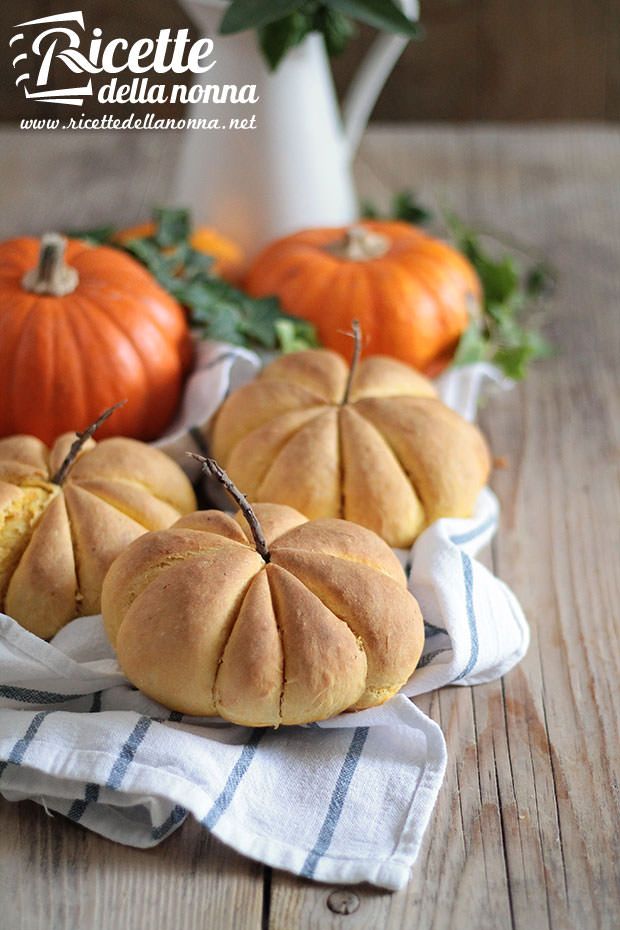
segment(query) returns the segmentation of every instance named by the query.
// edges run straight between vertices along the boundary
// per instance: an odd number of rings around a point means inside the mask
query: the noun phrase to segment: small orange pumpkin
[[[252,296],[277,295],[288,313],[308,320],[316,325],[321,343],[347,357],[350,350],[349,328],[352,316],[358,317],[365,336],[365,353],[393,356],[431,375],[438,373],[450,360],[470,318],[480,313],[481,287],[474,269],[464,256],[447,244],[404,222],[365,221],[352,227],[308,229],[280,239],[263,250],[254,261],[246,279],[246,288]]]
[[[214,261],[212,268],[214,273],[231,283],[237,282],[240,278],[244,263],[244,255],[240,247],[232,240],[211,227],[199,226],[194,229],[189,240],[193,249],[213,257]],[[114,241],[122,245],[136,238],[149,237],[155,235],[155,223],[149,222],[121,230],[114,237]]]
[[[183,310],[135,260],[118,250],[48,234],[41,239],[17,238],[0,243],[0,437],[21,433],[33,435],[48,444],[78,423],[88,423],[120,397],[129,401],[110,424],[103,424],[101,435],[122,435],[144,440],[157,438],[169,423],[179,403],[184,374],[191,357],[191,342]]]

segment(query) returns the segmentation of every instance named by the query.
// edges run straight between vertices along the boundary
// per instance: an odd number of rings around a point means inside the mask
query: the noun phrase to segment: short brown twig
[[[215,460],[192,452],[186,452],[187,455],[200,462],[203,472],[208,476],[214,477],[221,483],[238,505],[250,528],[255,545],[256,550],[267,564],[270,560],[270,555],[262,528],[248,500],[236,486],[227,474]]]
[[[76,432],[76,438],[70,448],[68,453],[55,474],[51,479],[51,482],[58,485],[62,485],[66,477],[68,472],[85,443],[106,420],[118,409],[126,404],[126,399],[117,403],[103,412],[99,417],[82,432]]]
[[[352,335],[354,342],[354,349],[348,377],[342,402],[342,405],[348,404],[350,392],[361,354],[362,344],[362,332],[359,320],[355,319],[352,322],[352,332],[346,335]]]

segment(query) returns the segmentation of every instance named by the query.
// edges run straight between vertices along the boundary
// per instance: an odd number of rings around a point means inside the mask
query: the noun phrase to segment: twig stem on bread
[[[362,333],[360,323],[355,318],[352,322],[352,334],[354,341],[354,350],[344,394],[341,404],[344,405],[348,403],[351,389],[354,377],[358,364],[361,353],[362,343]]]
[[[122,400],[106,410],[92,423],[82,432],[76,432],[76,437],[71,446],[68,453],[55,474],[51,479],[51,482],[58,485],[62,485],[66,477],[68,472],[85,443],[106,420],[119,408],[125,405],[127,400]]]
[[[227,474],[215,460],[192,452],[185,453],[199,462],[203,471],[207,476],[213,476],[221,483],[238,505],[251,531],[256,550],[267,564],[270,560],[270,554],[261,525],[245,495],[239,490]]]

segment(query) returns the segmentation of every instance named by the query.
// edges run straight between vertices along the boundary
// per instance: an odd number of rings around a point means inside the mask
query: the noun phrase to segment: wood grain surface
[[[393,190],[412,184],[431,202],[451,206],[474,224],[504,230],[546,255],[558,270],[560,284],[547,332],[556,344],[555,357],[538,366],[523,386],[489,401],[481,415],[496,455],[506,456],[508,467],[495,473],[492,483],[502,503],[502,525],[488,560],[519,596],[532,627],[532,645],[524,662],[503,680],[475,688],[451,688],[419,698],[418,704],[441,724],[449,747],[448,772],[409,887],[393,895],[364,886],[333,896],[334,889],[265,869],[234,854],[189,822],[158,848],[145,852],[114,845],[30,803],[0,803],[0,927],[12,930],[109,930],[123,928],[243,930],[397,930],[461,930],[616,930],[620,924],[620,765],[620,132],[600,127],[498,128],[425,126],[399,129],[374,128],[367,136],[355,171],[363,196],[385,201]],[[172,134],[25,135],[1,132],[0,235],[140,219],[170,181],[178,138]]]

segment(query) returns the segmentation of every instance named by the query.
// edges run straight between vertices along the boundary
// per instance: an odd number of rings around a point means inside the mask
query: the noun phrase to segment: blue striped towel
[[[513,593],[473,557],[497,530],[498,508],[494,494],[485,489],[471,520],[440,520],[425,531],[402,561],[408,564],[411,589],[420,602],[426,622],[426,638],[421,663],[402,693],[385,705],[310,726],[265,730],[242,728],[219,720],[184,717],[149,700],[124,679],[109,648],[99,616],[74,620],[48,644],[24,630],[10,618],[0,614],[0,792],[8,800],[32,799],[109,838],[141,848],[158,844],[191,815],[222,840],[246,856],[309,878],[332,883],[368,882],[392,890],[406,885],[442,781],[446,762],[445,743],[440,729],[409,698],[448,684],[470,685],[494,679],[509,670],[527,651],[528,626]]]

